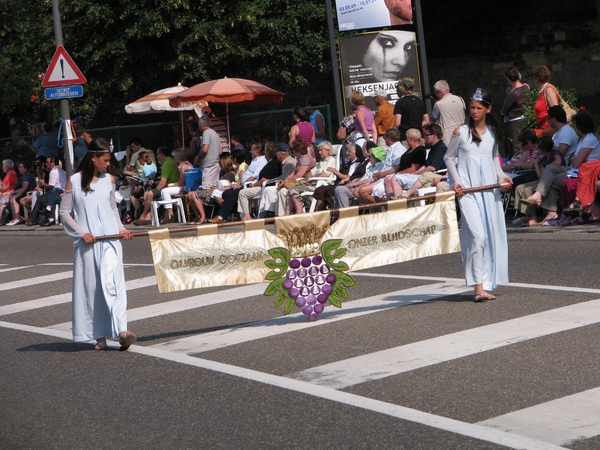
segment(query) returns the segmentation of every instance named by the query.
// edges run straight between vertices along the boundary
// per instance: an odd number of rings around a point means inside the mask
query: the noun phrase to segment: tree
[[[60,3],[65,47],[87,78],[84,98],[71,101],[72,114],[86,114],[95,127],[126,123],[136,119],[124,115],[124,105],[152,91],[182,82],[189,86],[207,80],[226,76],[254,79],[286,93],[286,106],[301,102],[309,91],[323,94],[319,101],[331,103],[333,95],[330,82],[331,64],[329,57],[324,4],[316,0],[297,2],[277,0],[208,1],[204,0],[110,0],[103,2],[88,0],[64,0]],[[54,51],[54,40],[50,0],[44,0],[22,7],[17,0],[3,0],[0,4],[2,9],[3,27],[0,81],[7,95],[2,97],[0,112],[17,116],[33,113],[29,99],[32,86],[36,84],[37,73],[45,70]]]

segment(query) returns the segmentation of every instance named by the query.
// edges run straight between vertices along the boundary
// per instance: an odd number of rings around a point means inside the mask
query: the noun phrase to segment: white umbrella
[[[170,106],[168,98],[173,95],[181,92],[189,88],[178,84],[179,85],[156,91],[141,98],[125,106],[126,112],[130,114],[145,114],[180,111],[181,113],[182,141],[182,147],[185,147],[184,136],[183,111],[190,110],[195,110],[198,116],[201,116],[200,110],[202,106],[207,106],[208,103],[182,106],[178,107],[174,107]]]

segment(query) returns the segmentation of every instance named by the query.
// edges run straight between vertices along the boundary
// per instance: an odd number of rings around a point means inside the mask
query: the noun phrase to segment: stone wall
[[[496,107],[503,102],[507,86],[503,74],[507,67],[516,65],[525,80],[534,88],[532,72],[537,65],[546,65],[551,70],[551,82],[561,89],[575,89],[578,95],[579,105],[583,105],[596,117],[600,119],[600,0],[578,0],[569,2],[558,0],[534,1],[519,1],[467,0],[459,2],[442,2],[435,0],[421,0],[424,23],[425,40],[431,86],[439,79],[447,79],[453,92],[467,98],[478,86],[486,88],[492,95]]]

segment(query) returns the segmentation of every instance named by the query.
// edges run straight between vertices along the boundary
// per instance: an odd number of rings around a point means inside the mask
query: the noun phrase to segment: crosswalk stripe
[[[13,289],[19,289],[24,287],[58,281],[72,277],[72,270],[67,272],[61,272],[48,275],[33,277],[15,281],[0,284],[0,291],[5,291]]]
[[[443,297],[457,294],[472,289],[465,286],[461,280],[460,285],[449,283],[439,283],[411,288],[399,291],[388,293],[346,303],[343,308],[339,309],[329,306],[317,322],[308,322],[305,315],[301,313],[276,318],[255,323],[249,325],[211,332],[158,344],[154,347],[185,354],[194,354],[213,350],[250,341],[328,324],[335,322],[412,304],[433,300]]]
[[[589,390],[544,403],[483,421],[477,424],[480,425],[545,441],[558,445],[564,445],[574,441],[593,437],[600,434],[600,387]]]
[[[324,365],[288,375],[291,378],[302,380],[337,389],[341,389],[366,382],[384,378],[440,363],[556,333],[582,327],[600,322],[600,300],[592,300],[530,315],[438,337]]]
[[[18,270],[27,269],[35,266],[31,265],[26,265],[28,266],[12,267],[11,267],[0,269],[0,273],[1,273]],[[1,264],[0,266],[2,266]]]
[[[267,286],[266,282],[261,284],[248,285],[200,295],[189,297],[182,299],[147,306],[133,309],[127,311],[128,323],[136,321],[185,311],[211,305],[242,299],[249,297],[263,294]],[[72,329],[72,322],[67,322],[47,327],[50,329],[68,331]]]
[[[543,450],[558,450],[563,448],[553,444],[524,436],[497,430],[493,428],[464,422],[361,396],[354,394],[283,377],[222,363],[170,352],[156,348],[134,345],[127,352],[140,354],[173,362],[229,375],[318,398],[340,403],[404,420],[420,424],[433,428],[516,449]],[[68,339],[67,334],[61,331],[35,327],[5,322],[0,322],[0,327]]]
[[[71,302],[72,298],[72,293],[68,293],[55,295],[39,299],[33,300],[2,306],[0,306],[0,316],[22,312],[45,307],[54,306],[60,304]],[[154,276],[131,280],[126,282],[126,290],[129,291],[146,287],[156,285],[156,278]]]

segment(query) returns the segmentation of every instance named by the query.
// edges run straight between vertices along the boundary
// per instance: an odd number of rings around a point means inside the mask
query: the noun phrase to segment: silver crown
[[[477,88],[471,99],[479,102],[486,101],[483,99],[483,95],[482,88]]]

